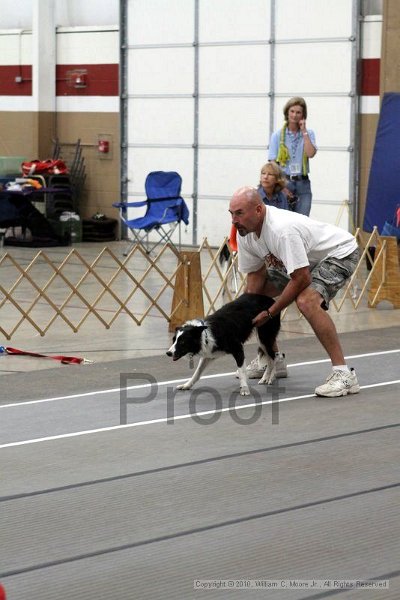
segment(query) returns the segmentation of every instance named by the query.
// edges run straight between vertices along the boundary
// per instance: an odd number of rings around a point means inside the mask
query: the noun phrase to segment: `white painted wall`
[[[382,33],[382,15],[369,15],[364,17],[362,25],[362,34],[361,57],[365,59],[380,59],[381,55]],[[365,96],[361,97],[360,106],[360,113],[365,114],[377,114],[380,110],[380,99],[379,94],[375,96]]]
[[[63,27],[58,27],[56,34],[56,64],[118,64],[120,54],[119,25],[96,26],[86,25],[87,26]],[[32,30],[9,29],[0,31],[0,65],[34,64],[33,57]],[[57,96],[55,100],[55,111],[60,112],[119,112],[119,98],[111,96]],[[0,96],[0,110],[17,112],[37,110],[37,104],[34,96]],[[49,88],[47,75],[45,81],[44,89]]]
[[[27,31],[19,30],[0,30],[0,60],[2,65],[7,65],[32,64],[32,39],[31,30]]]
[[[115,24],[119,24],[119,0],[86,0],[83,2],[80,0],[53,0],[55,8],[55,20],[57,26],[107,25]],[[34,3],[32,0],[1,0],[1,6],[0,29],[11,29],[18,28],[31,29]]]

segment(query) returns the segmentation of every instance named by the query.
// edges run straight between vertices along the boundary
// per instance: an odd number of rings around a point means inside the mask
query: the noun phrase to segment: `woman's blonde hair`
[[[286,121],[288,121],[288,113],[290,108],[297,105],[301,106],[303,110],[303,118],[307,120],[307,106],[305,101],[304,98],[300,97],[294,97],[290,99],[289,99],[285,105],[283,109],[283,113]]]
[[[268,169],[276,178],[276,182],[275,186],[274,191],[277,192],[281,191],[286,185],[286,181],[285,176],[279,165],[274,162],[266,162],[262,167],[260,171],[260,176],[264,169]]]

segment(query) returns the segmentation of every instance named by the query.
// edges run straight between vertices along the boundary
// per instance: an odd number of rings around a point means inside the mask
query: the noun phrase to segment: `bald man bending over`
[[[277,299],[268,311],[261,312],[254,320],[256,327],[261,325],[295,301],[300,311],[310,324],[318,339],[331,359],[332,371],[325,383],[314,389],[317,396],[334,397],[357,393],[361,390],[355,372],[347,366],[335,326],[327,312],[330,301],[345,284],[358,265],[359,255],[356,238],[341,228],[311,219],[307,216],[265,205],[255,188],[243,187],[236,191],[231,200],[229,210],[238,233],[238,260],[239,270],[247,275],[246,292],[269,295]]]

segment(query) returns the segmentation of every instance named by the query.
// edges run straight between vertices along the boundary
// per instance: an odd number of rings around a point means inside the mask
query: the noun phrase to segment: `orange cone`
[[[238,251],[237,238],[237,231],[236,227],[232,224],[229,237],[229,243],[230,247],[233,252],[237,252]]]
[[[1,583],[0,584],[0,600],[6,600],[6,595],[5,590]]]

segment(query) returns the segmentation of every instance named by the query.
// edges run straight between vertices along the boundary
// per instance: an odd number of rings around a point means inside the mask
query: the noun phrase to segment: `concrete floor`
[[[289,361],[289,377],[272,388],[252,384],[253,397],[238,398],[232,358],[218,359],[191,392],[175,393],[176,384],[190,375],[187,360],[172,363],[165,354],[170,338],[165,321],[152,316],[141,328],[127,323],[104,332],[97,324],[74,335],[61,327],[43,338],[25,331],[3,344],[40,352],[74,354],[95,360],[91,365],[66,365],[47,359],[1,355],[0,443],[1,509],[0,581],[7,591],[7,600],[128,599],[255,598],[302,600],[342,595],[347,599],[397,599],[400,595],[399,455],[400,311],[385,307],[333,313],[350,366],[355,366],[362,389],[359,395],[338,399],[317,399],[312,392],[330,370],[324,352],[295,310],[287,313],[279,342]],[[376,581],[383,589],[355,589],[339,587],[359,580]],[[251,359],[256,347],[249,343],[247,355]]]

